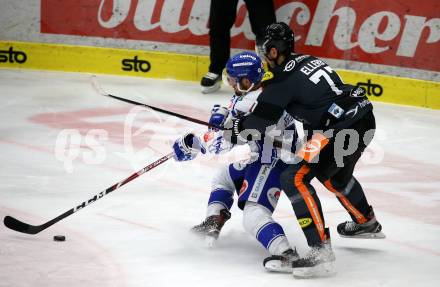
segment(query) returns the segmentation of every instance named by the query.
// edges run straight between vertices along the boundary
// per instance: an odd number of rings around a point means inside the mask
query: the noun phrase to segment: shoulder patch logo
[[[295,60],[290,60],[285,66],[284,71],[287,72],[292,71],[295,66],[296,63]]]

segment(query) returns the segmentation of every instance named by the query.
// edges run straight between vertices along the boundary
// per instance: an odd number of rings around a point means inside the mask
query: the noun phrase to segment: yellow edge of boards
[[[72,72],[80,72],[132,76],[152,78],[171,79],[191,81],[199,81],[208,69],[209,58],[205,56],[147,51],[109,48],[56,44],[4,41],[0,41],[0,68],[11,68],[49,70]],[[440,82],[435,82],[397,77],[363,72],[344,70],[338,70],[344,82],[362,86],[366,89],[370,99],[376,101],[422,107],[440,109]]]

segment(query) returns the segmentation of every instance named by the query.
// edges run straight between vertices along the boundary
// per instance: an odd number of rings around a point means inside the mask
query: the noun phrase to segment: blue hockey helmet
[[[261,60],[256,53],[248,52],[242,52],[235,55],[229,59],[226,65],[226,74],[236,82],[239,83],[242,78],[246,78],[254,85],[258,84],[261,81],[264,74],[264,68]]]

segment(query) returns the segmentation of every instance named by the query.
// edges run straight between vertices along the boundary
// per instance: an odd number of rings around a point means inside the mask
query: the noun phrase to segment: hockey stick
[[[93,76],[92,79],[92,83],[93,87],[97,90],[99,94],[118,100],[135,105],[145,107],[162,113],[186,120],[192,122],[210,127],[215,127],[213,128],[221,129],[221,128],[214,126],[211,125],[207,122],[191,117],[187,116],[177,113],[160,108],[142,103],[132,100],[116,96],[112,94],[105,92],[101,87],[95,76]]]
[[[118,100],[129,103],[135,105],[141,106],[152,109],[159,112],[177,117],[186,120],[203,125],[214,128],[223,130],[225,129],[215,126],[213,126],[206,122],[201,120],[166,110],[156,107],[145,104],[135,101],[120,97],[107,93],[103,90],[97,80],[96,76],[92,76],[92,83],[93,87],[97,90],[99,94]],[[308,162],[311,162],[329,142],[329,140],[324,134],[320,133],[315,133],[310,140],[308,140],[297,152],[296,150],[295,156],[303,159]],[[278,141],[273,141],[274,147],[282,148],[282,142]]]
[[[173,157],[174,153],[169,153],[150,164],[146,166],[142,169],[131,175],[125,179],[115,184],[84,202],[53,219],[41,225],[36,226],[25,223],[10,216],[6,216],[4,219],[5,226],[15,231],[24,233],[29,234],[36,234],[46,229],[56,223],[78,211],[108,194],[145,173],[160,165],[165,162],[169,159]]]

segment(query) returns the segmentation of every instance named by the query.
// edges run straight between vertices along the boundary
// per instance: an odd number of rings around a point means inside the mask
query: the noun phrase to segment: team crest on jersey
[[[290,60],[285,66],[284,71],[287,72],[288,72],[294,69],[296,63],[295,60]]]
[[[365,89],[361,87],[356,87],[351,90],[350,95],[352,97],[365,97],[366,93]]]
[[[274,76],[272,72],[268,71],[266,72],[265,72],[263,76],[262,81],[263,82],[271,79],[275,77]]]

